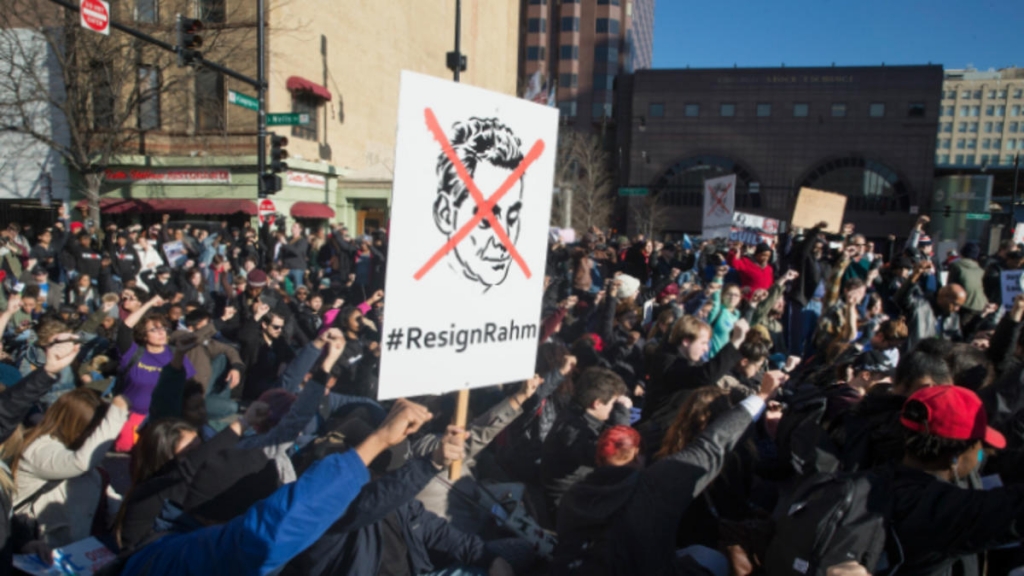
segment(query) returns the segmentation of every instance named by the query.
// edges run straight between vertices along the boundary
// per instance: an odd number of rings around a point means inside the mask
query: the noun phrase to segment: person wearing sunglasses
[[[244,401],[254,401],[265,391],[271,388],[285,368],[294,358],[294,353],[288,345],[286,339],[282,337],[286,321],[280,310],[258,300],[253,306],[253,317],[245,322],[239,332],[239,339],[241,346],[240,355],[245,368],[245,383],[233,390],[233,396],[239,397]]]

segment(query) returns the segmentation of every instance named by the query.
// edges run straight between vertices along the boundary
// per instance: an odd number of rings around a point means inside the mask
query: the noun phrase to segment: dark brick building
[[[736,210],[788,220],[801,185],[848,195],[847,219],[868,235],[905,234],[918,212],[929,213],[943,74],[942,66],[906,66],[745,69],[643,70],[619,78],[616,117],[618,132],[618,167],[622,186],[648,187],[670,207],[665,232],[700,232],[701,226],[702,186],[704,179],[735,172],[738,177]]]

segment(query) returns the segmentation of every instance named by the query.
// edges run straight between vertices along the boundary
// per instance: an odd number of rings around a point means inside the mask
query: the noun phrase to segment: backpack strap
[[[59,486],[62,481],[55,481],[51,480],[46,482],[43,486],[27,498],[16,505],[12,510],[12,514],[16,514],[26,509],[36,502],[41,496],[53,490]]]

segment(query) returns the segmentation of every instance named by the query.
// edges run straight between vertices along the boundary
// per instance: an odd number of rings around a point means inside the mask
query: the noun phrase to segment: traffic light
[[[182,67],[192,64],[197,58],[201,58],[203,54],[198,50],[202,45],[203,41],[201,36],[198,33],[203,29],[203,25],[200,20],[184,17],[178,14],[176,24],[176,35],[177,43],[176,47],[178,58],[178,65]]]
[[[274,194],[282,190],[282,181],[281,177],[273,173],[269,173],[261,175],[261,187],[264,195]]]
[[[271,146],[269,168],[271,172],[277,174],[288,170],[288,165],[283,161],[288,159],[288,153],[285,148],[288,144],[288,138],[271,133]]]
[[[949,218],[951,215],[951,206],[947,204],[944,208],[944,217]]]

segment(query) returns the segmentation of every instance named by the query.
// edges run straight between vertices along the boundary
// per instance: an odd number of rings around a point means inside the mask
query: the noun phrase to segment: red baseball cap
[[[952,385],[943,385],[924,388],[912,394],[904,405],[900,420],[902,425],[910,430],[956,440],[981,440],[990,446],[999,449],[1006,448],[1006,438],[998,431],[988,426],[987,414],[979,397],[969,389]],[[919,406],[924,406],[924,414],[920,413]]]

